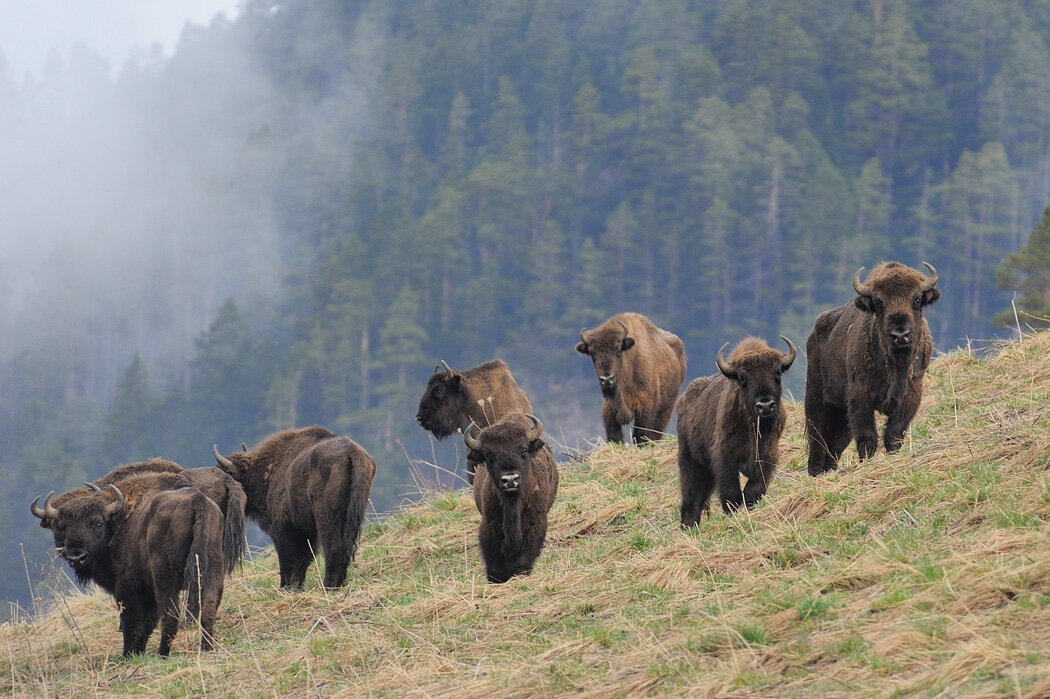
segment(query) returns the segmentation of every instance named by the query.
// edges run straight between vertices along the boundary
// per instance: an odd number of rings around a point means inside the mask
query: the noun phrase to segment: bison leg
[[[866,399],[856,400],[851,399],[848,409],[848,415],[849,431],[856,442],[859,459],[863,461],[874,455],[878,444],[878,435],[875,423],[874,408]]]
[[[811,420],[808,411],[806,429],[809,448],[808,471],[811,476],[818,476],[823,473],[837,468],[837,461],[849,443],[851,439],[844,412],[830,405],[820,413],[821,422],[817,423]]]
[[[678,454],[679,476],[682,500],[681,507],[681,525],[685,528],[697,525],[704,512],[708,509],[708,502],[714,486],[714,477],[709,465],[694,459],[688,454],[688,446],[679,442]]]
[[[733,513],[744,505],[744,496],[740,487],[740,471],[737,465],[728,459],[722,459],[720,464],[715,469],[718,491],[723,511],[727,514]]]
[[[160,644],[158,648],[158,655],[167,656],[170,651],[171,644],[177,632],[180,619],[180,609],[178,596],[179,588],[175,586],[174,590],[160,589],[155,590],[156,599],[160,602],[160,608],[162,612],[161,621],[161,631]]]
[[[754,469],[758,473],[753,473],[748,479],[743,490],[744,503],[747,508],[752,508],[764,495],[767,491],[768,485],[772,480],[776,465],[766,461],[760,461],[755,464]]]
[[[622,424],[616,406],[612,401],[607,400],[603,402],[602,411],[602,415],[603,425],[605,429],[607,441],[611,443],[623,443],[623,435]]]
[[[884,433],[884,443],[888,453],[893,453],[899,450],[904,440],[904,434],[917,412],[921,399],[922,389],[920,385],[910,387],[899,407],[887,420]]]
[[[479,548],[485,564],[487,578],[489,583],[502,583],[507,581],[511,576],[502,551],[502,529],[496,522],[488,521],[483,521],[479,529]]]
[[[309,543],[306,538],[296,534],[285,534],[273,538],[278,558],[280,575],[280,584],[281,588],[295,587],[302,588],[305,580],[307,570],[312,559]]]
[[[122,607],[120,617],[121,627],[123,631],[123,656],[128,657],[134,654],[140,654],[144,652],[147,641],[157,622],[157,608],[151,592],[144,590],[137,590],[119,600]]]

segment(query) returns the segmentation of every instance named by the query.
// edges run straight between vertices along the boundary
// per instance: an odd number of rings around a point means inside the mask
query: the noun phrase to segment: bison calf
[[[623,313],[612,317],[593,330],[582,329],[576,350],[592,359],[603,398],[602,419],[608,442],[623,442],[622,426],[634,421],[633,440],[636,444],[660,439],[666,430],[678,393],[686,374],[686,358],[682,341],[674,334],[656,327],[646,316],[635,313]]]
[[[764,495],[773,477],[779,456],[779,440],[785,425],[786,413],[781,401],[781,374],[789,369],[798,354],[792,341],[782,336],[790,350],[786,355],[770,348],[758,338],[746,338],[736,347],[727,363],[722,356],[728,342],[718,352],[715,362],[721,374],[692,381],[677,402],[678,462],[682,498],[681,522],[684,527],[694,526],[705,511],[713,488],[717,486],[723,510],[728,513],[743,506],[750,507]],[[747,477],[747,484],[741,492],[740,473]]]
[[[533,415],[512,415],[493,425],[479,431],[472,422],[463,432],[464,443],[475,455],[478,463],[484,465],[476,473],[473,486],[475,503],[481,515],[479,531],[479,548],[485,563],[488,582],[501,583],[516,575],[530,572],[543,546],[547,529],[547,515],[554,501],[558,485],[558,470],[549,446],[541,439],[542,425]]]
[[[315,426],[280,432],[269,437],[251,450],[223,456],[213,447],[217,464],[242,485],[247,496],[246,512],[273,541],[278,558],[281,587],[303,586],[309,565],[315,552],[322,549],[325,563],[324,587],[340,587],[345,581],[349,563],[354,557],[376,467],[374,460],[362,447],[346,437],[337,435],[322,427]]]
[[[113,484],[104,490],[94,486],[58,507],[50,502],[50,493],[40,509],[35,499],[30,508],[52,531],[58,554],[69,562],[80,584],[92,581],[114,596],[121,609],[120,615],[124,656],[143,652],[149,637],[161,618],[161,636],[158,655],[168,655],[180,618],[179,595],[186,590],[188,614],[199,620],[202,632],[200,650],[211,650],[214,623],[223,591],[224,568],[222,542],[224,518],[215,503],[180,476],[171,473],[139,475],[121,480],[121,488]]]
[[[867,459],[875,453],[878,441],[874,412],[878,411],[887,416],[884,439],[887,452],[897,452],[921,401],[923,377],[932,354],[932,341],[922,310],[939,298],[936,269],[928,263],[929,277],[896,262],[882,263],[872,270],[865,283],[860,282],[861,268],[853,277],[853,287],[857,294],[853,302],[822,313],[807,341],[808,368],[805,395],[806,434],[809,447],[808,472],[814,476],[836,468],[838,459],[851,440],[856,440],[859,459]]]

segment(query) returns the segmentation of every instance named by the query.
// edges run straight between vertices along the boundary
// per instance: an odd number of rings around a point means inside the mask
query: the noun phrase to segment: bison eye
[[[94,528],[96,529],[100,529],[103,527],[103,523],[100,521],[98,521],[94,523]]]
[[[528,448],[525,446],[521,446],[518,451],[520,456],[524,457],[526,456],[528,452]]]
[[[912,305],[913,309],[918,310],[922,307],[922,301],[921,296],[917,295],[912,300]]]
[[[446,390],[444,386],[438,385],[440,386],[435,387],[433,394],[438,399],[444,398]]]

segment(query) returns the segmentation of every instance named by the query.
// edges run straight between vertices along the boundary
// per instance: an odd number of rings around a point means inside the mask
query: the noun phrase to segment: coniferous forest
[[[26,607],[32,581],[50,565],[51,539],[28,510],[34,496],[69,489],[122,463],[159,455],[189,467],[212,465],[211,444],[231,452],[278,429],[319,423],[350,436],[371,451],[379,467],[371,497],[377,511],[389,510],[426,487],[463,484],[427,464],[461,470],[462,442],[432,442],[413,420],[425,382],[441,359],[461,370],[496,357],[506,360],[556,444],[576,448],[601,435],[600,397],[590,362],[573,351],[580,330],[623,310],[639,311],[683,339],[689,360],[688,379],[713,373],[716,349],[749,334],[804,343],[818,313],[851,299],[853,272],[887,259],[936,265],[942,297],[926,314],[937,350],[984,345],[1013,326],[1012,292],[1039,271],[1018,258],[1050,198],[1050,5],[1040,0],[602,0],[427,0],[247,0],[237,16],[187,28],[171,57],[145,47],[122,66],[111,66],[85,46],[54,56],[41,76],[16,76],[0,61],[0,544],[3,596]],[[805,372],[802,356],[785,385],[800,400]],[[1020,300],[1043,309],[1046,299],[1027,285]]]

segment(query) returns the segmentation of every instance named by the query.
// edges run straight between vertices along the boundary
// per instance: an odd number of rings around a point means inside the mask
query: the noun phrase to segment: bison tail
[[[358,540],[368,506],[370,491],[375,472],[375,463],[368,454],[363,454],[361,458],[356,460],[352,459],[350,464],[351,476],[351,486],[347,504],[346,516],[343,525],[343,543],[347,552],[349,560],[353,560],[356,554]]]
[[[185,582],[186,598],[186,609],[189,615],[188,619],[200,619],[202,596],[209,594],[207,588],[211,576],[208,575],[209,557],[208,553],[209,545],[215,536],[212,528],[216,523],[205,508],[195,507],[192,540],[185,565],[183,578]],[[200,496],[217,511],[217,507],[204,496]]]
[[[229,575],[236,567],[240,565],[246,553],[247,546],[245,530],[246,524],[245,516],[246,496],[242,488],[236,487],[229,490],[228,494],[223,533],[224,572]]]

